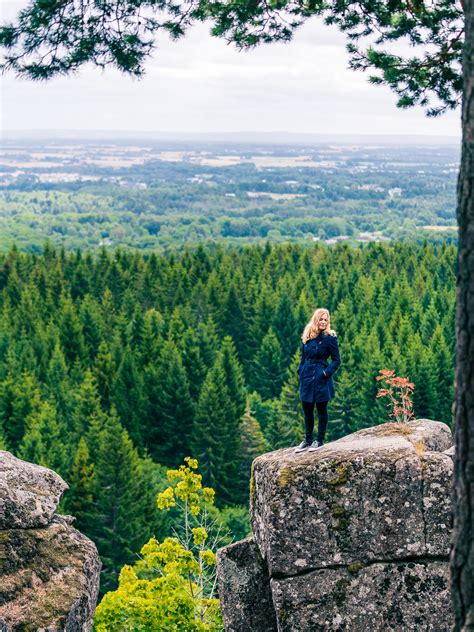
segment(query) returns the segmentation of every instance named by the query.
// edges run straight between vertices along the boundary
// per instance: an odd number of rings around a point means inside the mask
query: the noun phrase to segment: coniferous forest
[[[248,532],[247,504],[250,466],[255,455],[301,441],[303,422],[296,369],[300,356],[300,336],[315,307],[328,307],[338,337],[342,363],[335,377],[336,397],[330,404],[328,438],[333,440],[361,428],[387,421],[386,403],[376,398],[378,370],[388,368],[414,382],[414,415],[451,423],[454,365],[455,245],[394,242],[355,247],[287,244],[232,248],[214,244],[160,255],[118,250],[68,253],[46,246],[41,254],[21,253],[15,248],[0,256],[0,445],[18,457],[54,468],[71,486],[62,500],[61,511],[78,516],[75,526],[96,541],[104,566],[101,592],[115,588],[119,568],[136,560],[136,551],[153,535],[158,538],[168,532],[174,513],[164,517],[156,510],[156,494],[164,488],[166,467],[177,467],[188,454],[198,459],[205,484],[216,489],[216,518],[238,539]]]

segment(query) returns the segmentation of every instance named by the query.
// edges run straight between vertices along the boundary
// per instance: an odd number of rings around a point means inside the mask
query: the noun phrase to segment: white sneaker
[[[312,444],[311,444],[305,440],[295,449],[296,454],[297,453],[302,452],[308,450]]]
[[[315,440],[308,449],[308,451],[315,451],[322,447],[323,447],[323,443],[319,443],[319,441]]]

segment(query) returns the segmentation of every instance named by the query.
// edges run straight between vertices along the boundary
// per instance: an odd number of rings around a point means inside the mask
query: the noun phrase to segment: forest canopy
[[[153,533],[159,538],[167,526],[154,510],[153,500],[164,481],[164,467],[176,467],[186,455],[198,458],[204,483],[214,488],[221,518],[237,538],[245,536],[250,464],[257,454],[300,442],[303,426],[297,374],[302,330],[316,307],[327,306],[338,337],[342,364],[335,376],[337,397],[331,405],[330,440],[389,419],[385,403],[376,397],[379,369],[390,368],[414,382],[414,415],[451,423],[454,360],[455,246],[419,244],[371,244],[366,247],[278,245],[226,248],[216,245],[160,255],[101,250],[96,256],[80,251],[71,254],[45,247],[41,255],[19,253],[15,248],[0,258],[0,445],[21,458],[54,468],[71,485],[64,499],[64,510],[77,516],[77,526],[96,542],[104,564],[103,591],[114,587],[118,571]]]

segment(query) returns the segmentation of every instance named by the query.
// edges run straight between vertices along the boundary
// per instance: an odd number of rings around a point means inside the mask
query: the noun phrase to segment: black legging
[[[314,411],[315,403],[306,402],[302,401],[305,421],[305,438],[308,443],[312,443],[313,439],[314,421]],[[319,443],[323,443],[325,435],[328,419],[327,407],[328,403],[327,401],[323,402],[316,402],[316,405],[318,417],[318,434],[317,439]]]

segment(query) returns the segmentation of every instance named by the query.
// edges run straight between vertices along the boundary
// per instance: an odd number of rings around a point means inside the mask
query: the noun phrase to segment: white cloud
[[[335,29],[311,21],[298,31],[292,42],[267,45],[241,53],[221,40],[209,37],[209,25],[197,25],[179,42],[159,41],[155,55],[148,61],[146,76],[139,81],[109,69],[104,72],[87,66],[76,76],[55,79],[45,83],[22,82],[10,75],[2,79],[2,127],[6,130],[45,129],[72,129],[137,130],[207,132],[248,130],[329,133],[459,135],[459,111],[437,119],[427,119],[420,109],[398,110],[395,106],[396,96],[387,89],[369,85],[365,75],[348,70],[344,36]],[[10,7],[19,3],[7,2]]]

